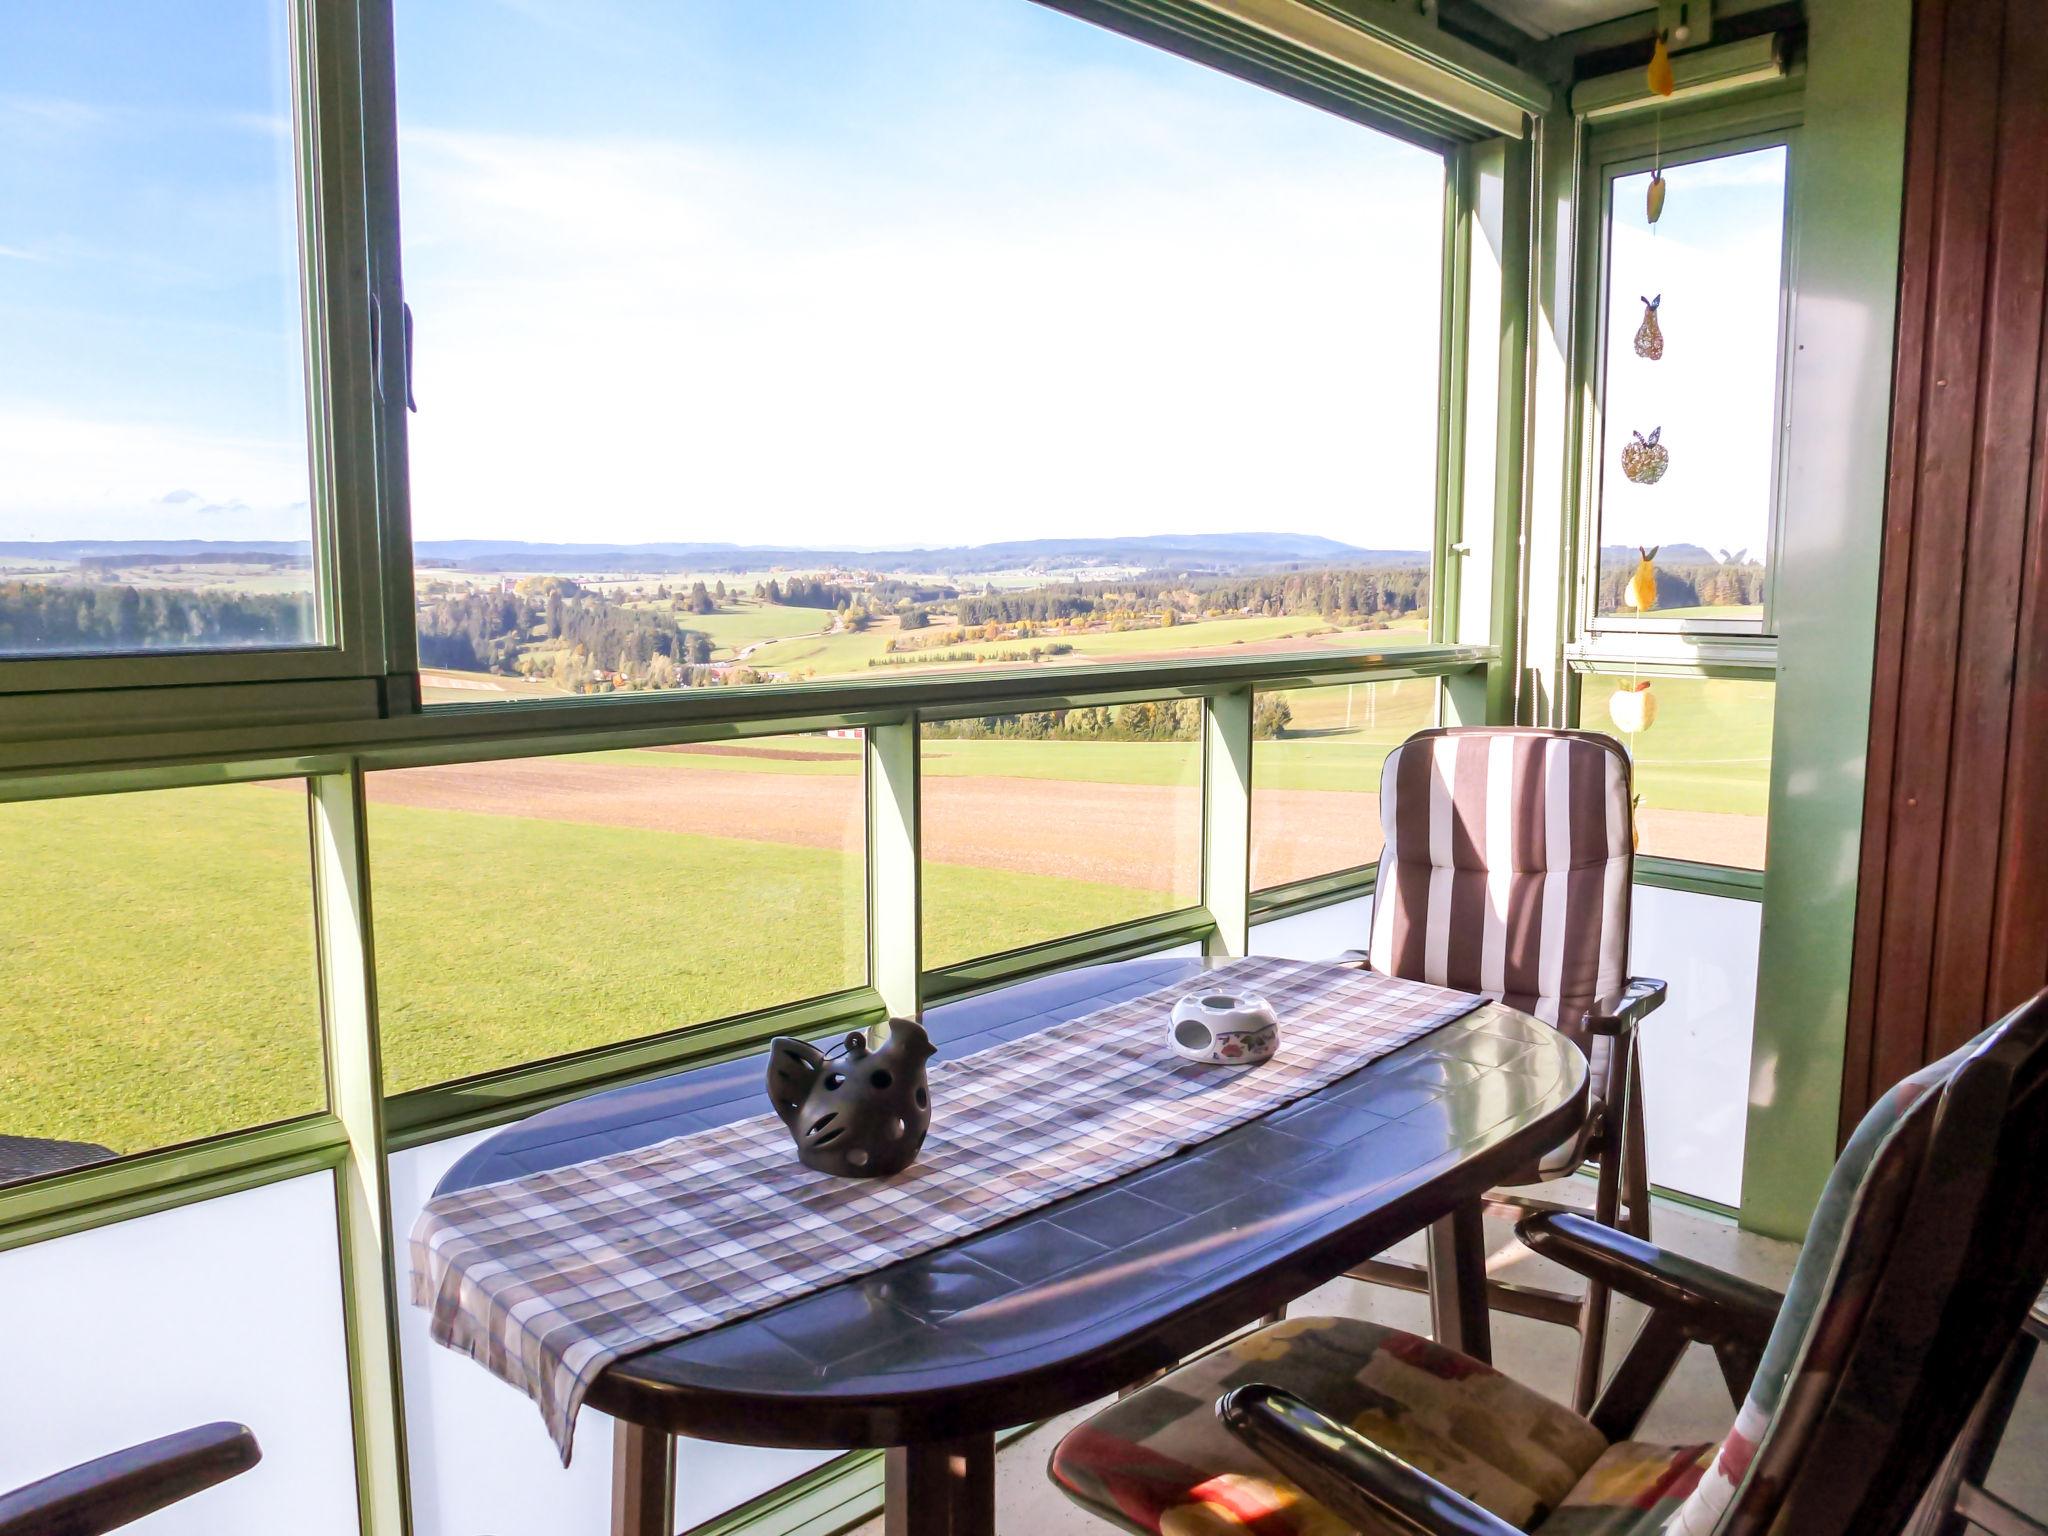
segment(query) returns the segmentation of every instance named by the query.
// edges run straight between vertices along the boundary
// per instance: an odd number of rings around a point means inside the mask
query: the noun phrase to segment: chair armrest
[[[1664,1003],[1668,985],[1662,980],[1644,977],[1631,977],[1619,991],[1594,1000],[1586,1015],[1586,1027],[1595,1035],[1616,1035],[1630,1029]]]
[[[1256,1383],[1233,1388],[1218,1402],[1217,1411],[1225,1426],[1312,1498],[1355,1529],[1399,1532],[1401,1536],[1521,1536],[1515,1527],[1282,1389]]]
[[[262,1455],[252,1431],[239,1424],[218,1422],[179,1432],[94,1459],[0,1496],[0,1536],[98,1536],[242,1473],[257,1464]]]
[[[1690,1338],[1711,1344],[1731,1344],[1760,1350],[1768,1340],[1784,1299],[1779,1293],[1656,1246],[1575,1213],[1548,1211],[1526,1217],[1516,1225],[1517,1236],[1534,1252],[1657,1311],[1670,1314]]]

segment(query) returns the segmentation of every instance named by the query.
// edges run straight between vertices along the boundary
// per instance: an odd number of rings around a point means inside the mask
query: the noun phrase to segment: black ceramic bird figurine
[[[779,1036],[771,1044],[766,1087],[777,1114],[791,1130],[801,1163],[815,1170],[844,1177],[881,1178],[903,1171],[915,1160],[930,1126],[930,1105],[925,1063],[937,1052],[923,1027],[912,1020],[890,1019],[882,1043],[873,1047],[864,1031],[849,1033],[839,1053],[830,1054],[800,1039]]]

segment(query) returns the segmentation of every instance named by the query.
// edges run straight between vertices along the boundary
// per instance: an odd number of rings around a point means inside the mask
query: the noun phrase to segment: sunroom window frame
[[[96,695],[127,690],[275,685],[293,689],[324,713],[367,716],[382,709],[381,689],[304,689],[303,685],[360,682],[381,677],[388,669],[384,584],[393,546],[381,532],[377,443],[385,414],[371,361],[380,355],[367,262],[362,99],[354,84],[363,77],[355,15],[349,7],[316,0],[285,0],[288,88],[292,110],[293,188],[305,401],[314,635],[301,643],[252,647],[225,646],[0,655],[0,707],[12,696],[30,706],[16,716],[37,725],[63,710],[60,694]],[[105,720],[105,701],[81,705],[82,717]],[[6,738],[13,709],[0,708],[0,741]]]
[[[1774,665],[1776,641],[1774,568],[1786,509],[1789,358],[1797,293],[1795,194],[1799,172],[1800,115],[1796,98],[1761,108],[1714,105],[1683,112],[1674,126],[1630,118],[1588,133],[1586,185],[1598,191],[1582,203],[1584,243],[1591,270],[1580,292],[1584,402],[1573,633],[1578,652],[1590,659],[1669,658],[1695,647],[1705,656]],[[1638,617],[1598,612],[1606,473],[1611,469],[1618,439],[1609,432],[1605,413],[1615,184],[1651,168],[1693,165],[1775,147],[1785,149],[1778,319],[1772,406],[1772,466],[1766,527],[1764,612],[1755,620]]]

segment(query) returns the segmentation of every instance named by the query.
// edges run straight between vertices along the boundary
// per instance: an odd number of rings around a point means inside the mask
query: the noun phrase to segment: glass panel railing
[[[1161,701],[926,722],[921,740],[924,963],[930,969],[1199,903],[1201,854],[1202,706],[1196,699]]]
[[[1382,846],[1379,795],[1381,767],[1388,752],[1415,731],[1436,723],[1441,684],[1432,677],[1258,692],[1254,711],[1251,882],[1256,891],[1375,862]]]
[[[307,799],[303,780],[0,804],[6,878],[0,881],[0,1183],[320,1111],[327,1104],[315,959]]]

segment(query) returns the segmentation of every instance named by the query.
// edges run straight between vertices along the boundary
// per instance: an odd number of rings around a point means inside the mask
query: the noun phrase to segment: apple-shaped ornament
[[[1609,699],[1609,715],[1617,729],[1628,736],[1648,729],[1656,721],[1657,701],[1649,681],[1642,680],[1619,686]]]
[[[1661,427],[1657,427],[1646,437],[1639,432],[1633,432],[1631,441],[1623,446],[1621,453],[1622,469],[1628,480],[1639,485],[1653,485],[1663,478],[1669,466],[1669,451],[1660,443]]]

